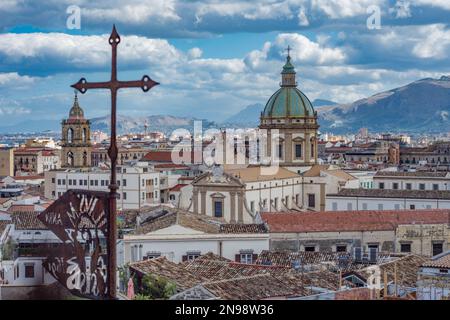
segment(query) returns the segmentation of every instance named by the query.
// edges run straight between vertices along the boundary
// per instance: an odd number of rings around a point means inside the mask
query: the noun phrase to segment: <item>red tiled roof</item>
[[[169,163],[173,163],[172,158],[172,151],[151,151],[147,153],[147,154],[143,156],[141,160],[145,161],[162,162]],[[190,152],[191,156],[190,157],[186,162],[190,163],[194,163],[194,152]],[[202,152],[198,152],[197,157],[197,159],[202,159]],[[180,157],[182,157],[181,155],[180,153]]]
[[[7,211],[10,213],[25,212],[35,212],[35,206],[34,204],[30,205],[18,205],[14,204],[10,206]]]
[[[373,211],[369,210],[363,211],[335,211],[315,212],[293,213],[263,213],[262,217],[269,227],[269,231],[274,233],[293,232],[330,232],[353,231],[370,231],[393,230],[400,224],[412,224],[416,223],[431,224],[449,223],[450,210],[443,210],[435,209],[433,210],[399,210]]]
[[[172,163],[161,163],[163,164],[158,164],[154,165],[154,168],[157,169],[168,168],[185,169],[189,169],[189,167],[185,165]]]
[[[44,179],[44,176],[42,175],[26,175],[24,176],[14,176],[13,179],[16,180],[29,180],[40,179]]]
[[[188,184],[178,184],[176,185],[169,190],[172,192],[176,192],[180,191],[182,187],[186,186]]]
[[[432,260],[422,264],[422,267],[440,268],[443,269],[450,269],[450,251],[447,252],[442,254],[441,254],[432,258]]]

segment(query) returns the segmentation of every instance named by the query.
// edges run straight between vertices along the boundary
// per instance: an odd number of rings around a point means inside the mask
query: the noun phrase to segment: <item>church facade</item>
[[[63,168],[89,168],[91,164],[91,152],[92,146],[90,136],[90,121],[84,117],[84,110],[80,107],[77,96],[75,93],[74,103],[69,113],[69,118],[62,121],[62,139],[61,144],[62,148],[61,153],[61,164]]]
[[[274,159],[279,159],[279,165],[296,172],[300,171],[304,171],[305,167],[309,167],[317,163],[318,155],[317,140],[318,142],[318,132],[317,114],[307,96],[297,88],[296,73],[289,54],[286,62],[281,73],[282,77],[280,87],[269,99],[261,115],[259,128],[267,130],[267,136],[266,155]],[[271,142],[275,140],[276,143]]]

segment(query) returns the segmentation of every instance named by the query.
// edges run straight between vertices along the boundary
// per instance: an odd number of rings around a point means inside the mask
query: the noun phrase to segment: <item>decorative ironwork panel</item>
[[[62,242],[49,250],[47,257],[43,264],[46,270],[51,274],[65,287],[73,294],[82,297],[94,299],[108,299],[108,249],[108,221],[110,206],[109,193],[83,190],[69,190],[38,216],[39,220],[47,226]]]

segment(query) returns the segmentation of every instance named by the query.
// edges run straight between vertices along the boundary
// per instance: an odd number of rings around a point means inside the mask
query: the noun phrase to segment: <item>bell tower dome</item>
[[[74,102],[70,110],[68,119],[64,119],[62,122],[62,139],[61,143],[62,149],[61,159],[62,167],[71,168],[89,168],[91,164],[91,151],[92,147],[90,137],[90,121],[84,117],[84,111],[80,106],[78,100],[77,93],[75,92]]]

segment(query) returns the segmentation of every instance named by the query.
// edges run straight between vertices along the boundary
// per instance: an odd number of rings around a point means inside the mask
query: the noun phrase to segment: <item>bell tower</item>
[[[61,161],[62,167],[69,168],[89,168],[91,165],[91,150],[92,146],[90,138],[90,121],[84,118],[84,113],[78,102],[77,94],[75,92],[74,102],[69,114],[69,118],[62,121],[62,148]]]

